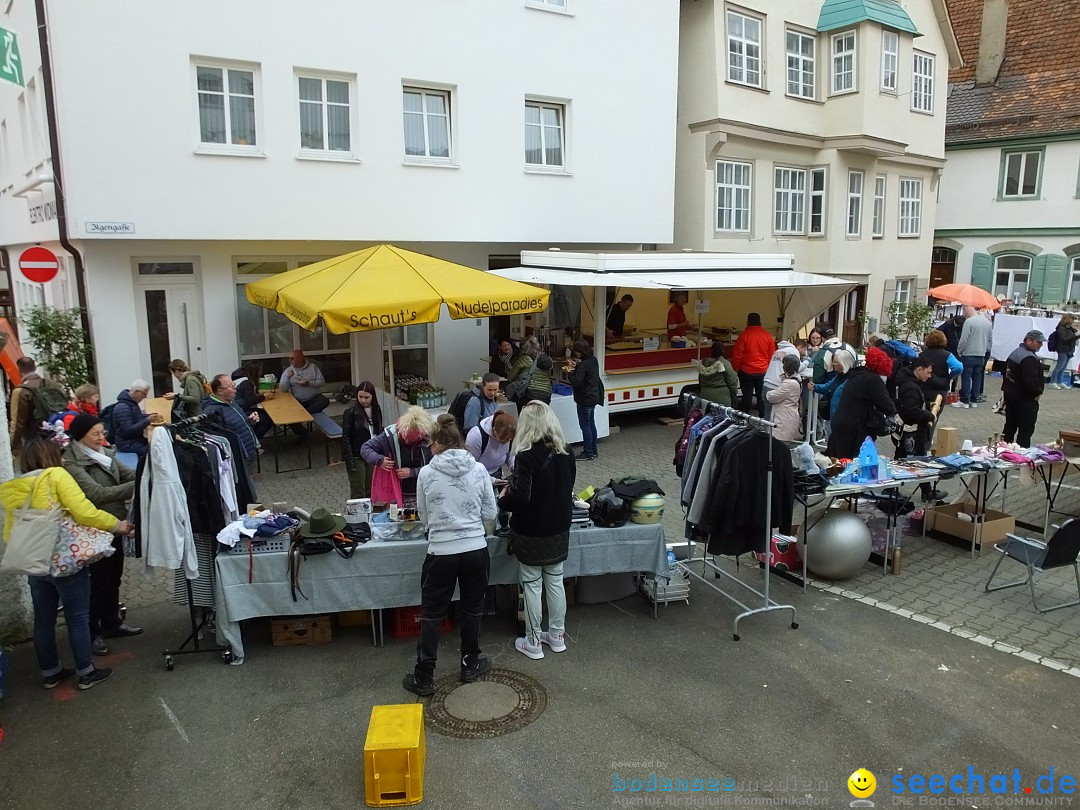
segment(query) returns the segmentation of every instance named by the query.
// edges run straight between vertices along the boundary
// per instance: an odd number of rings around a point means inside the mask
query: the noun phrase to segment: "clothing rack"
[[[219,653],[224,663],[230,663],[232,658],[231,647],[214,644],[206,647],[200,642],[206,630],[214,631],[215,612],[213,606],[206,606],[204,599],[197,599],[191,581],[185,577],[181,570],[180,577],[184,578],[191,631],[176,649],[166,649],[162,653],[167,671],[173,671],[175,666],[175,656],[184,654]],[[212,577],[214,569],[213,559],[216,555],[216,538],[209,538],[210,542],[205,544],[198,543],[201,536],[196,536],[196,548],[199,559],[200,576],[204,568],[204,556],[209,548],[209,570]],[[187,418],[162,426],[175,429],[192,426],[210,419],[211,415],[202,414],[197,416]]]
[[[744,610],[735,617],[733,624],[733,640],[740,641],[739,622],[746,617],[777,611],[791,611],[791,629],[798,629],[796,607],[778,603],[770,597],[770,565],[772,546],[773,433],[774,423],[727,406],[712,402],[694,394],[684,394],[681,404],[684,415],[697,408],[705,415],[717,415],[764,433],[769,438],[765,488],[765,546],[766,562],[761,566],[764,571],[763,589],[760,591],[717,565],[715,555],[710,555],[707,550],[699,557],[692,556],[693,541],[687,537],[687,556],[684,563],[690,574],[736,605]],[[704,576],[705,569],[712,569],[715,579],[725,579],[749,592],[762,600],[760,607],[752,607]],[[698,574],[689,564],[702,562],[702,573]]]

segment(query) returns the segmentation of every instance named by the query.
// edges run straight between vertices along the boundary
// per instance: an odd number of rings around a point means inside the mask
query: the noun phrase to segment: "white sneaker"
[[[1050,383],[1048,387],[1056,390],[1060,390],[1062,387],[1060,384],[1056,383]]]
[[[564,652],[567,648],[565,641],[565,633],[554,633],[547,631],[542,631],[539,640],[541,644],[545,644],[550,648],[552,652],[559,653]]]
[[[964,409],[969,408],[969,405],[970,404],[958,401],[957,402],[951,403],[949,407],[955,408],[959,408]]]
[[[535,660],[542,659],[544,655],[543,649],[539,639],[535,644],[531,644],[528,638],[521,637],[516,639],[515,644],[517,651],[530,658]]]
[[[968,407],[973,409],[978,407],[978,405],[975,401],[971,401],[973,402],[968,403]]]

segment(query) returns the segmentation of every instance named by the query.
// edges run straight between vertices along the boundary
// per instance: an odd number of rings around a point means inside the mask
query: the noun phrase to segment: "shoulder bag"
[[[49,509],[36,509],[31,507],[33,496],[45,475],[44,471],[39,474],[31,487],[23,507],[14,511],[9,541],[4,555],[0,563],[0,571],[26,574],[32,576],[44,576],[50,574],[50,563],[60,535],[61,507],[50,500]]]
[[[504,392],[507,399],[513,402],[517,402],[528,388],[531,381],[531,377],[536,366],[535,360],[533,360],[528,369],[523,371],[515,378],[507,384]]]

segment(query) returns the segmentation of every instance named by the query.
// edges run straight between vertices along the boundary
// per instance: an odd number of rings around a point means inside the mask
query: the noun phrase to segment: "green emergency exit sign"
[[[24,85],[21,60],[15,32],[0,28],[0,79],[22,86]]]

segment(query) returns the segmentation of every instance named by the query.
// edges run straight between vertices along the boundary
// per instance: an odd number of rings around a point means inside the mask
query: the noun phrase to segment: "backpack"
[[[464,423],[465,411],[468,404],[472,397],[479,396],[477,392],[471,389],[460,391],[453,399],[448,409],[448,413],[454,417],[460,432],[465,433]]]
[[[1058,352],[1058,334],[1056,328],[1049,336],[1047,342],[1047,347],[1050,352]]]
[[[535,363],[530,369],[521,373],[513,380],[508,383],[504,392],[508,400],[516,403],[529,387]]]
[[[114,414],[116,403],[111,403],[99,412],[99,417],[104,425],[106,440],[111,444],[115,444],[114,435]]]
[[[18,386],[31,393],[33,408],[32,414],[35,426],[50,419],[51,415],[68,410],[70,404],[66,393],[43,382],[40,386],[33,388],[26,386]]]
[[[917,355],[916,351],[909,345],[899,340],[888,340],[879,346],[890,358],[893,362],[893,374],[905,367],[910,367],[912,362]]]
[[[823,345],[814,356],[812,364],[813,374],[812,381],[816,384],[825,383],[833,371],[832,366],[833,353],[836,349],[843,348],[850,352],[853,358],[858,358],[858,353],[849,345],[839,340],[833,345]],[[836,341],[834,337],[829,341]]]
[[[204,394],[208,395],[212,393],[212,390],[210,384],[202,373],[201,371],[193,370],[190,372],[203,384]]]

